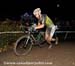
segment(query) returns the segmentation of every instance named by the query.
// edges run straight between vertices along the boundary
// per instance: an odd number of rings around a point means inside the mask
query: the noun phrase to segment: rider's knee
[[[45,40],[47,40],[47,37],[45,37]]]
[[[49,37],[50,42],[52,39],[52,37]]]
[[[45,40],[50,41],[53,39],[50,37],[45,37]]]

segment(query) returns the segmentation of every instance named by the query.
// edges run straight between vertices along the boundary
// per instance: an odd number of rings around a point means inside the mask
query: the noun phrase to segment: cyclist
[[[50,44],[49,48],[53,47],[52,46],[51,41],[55,41],[55,44],[58,44],[58,41],[57,40],[53,38],[54,33],[56,29],[56,27],[53,22],[46,14],[42,14],[41,11],[41,9],[40,8],[36,8],[35,10],[34,8],[33,14],[38,20],[38,26],[37,24],[34,28],[34,30],[44,28],[46,26],[45,36],[45,40],[49,43],[47,44]]]

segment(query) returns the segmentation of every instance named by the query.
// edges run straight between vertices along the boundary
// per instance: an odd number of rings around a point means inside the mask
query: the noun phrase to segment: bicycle
[[[31,23],[31,22],[34,22],[34,19],[32,17],[29,17],[29,15],[26,12],[25,15],[23,15],[21,19],[22,19],[22,29],[24,32],[26,34],[24,36],[22,36],[15,42],[15,45],[14,45],[14,51],[16,55],[27,55],[31,51],[33,45],[38,45],[39,47],[43,47],[45,45],[45,42],[46,42],[44,38],[45,35],[44,34],[46,33],[44,31],[41,31],[41,30],[36,30],[36,31],[33,31],[33,28],[32,27],[36,25],[34,23]],[[28,28],[24,26],[23,26],[24,25],[24,22],[26,25],[28,25],[28,26],[33,25],[31,27],[28,27]],[[30,22],[31,24],[29,25],[29,23],[28,22]],[[27,31],[24,29],[27,28]],[[26,23],[27,20],[27,23]],[[29,18],[31,18],[29,19]],[[25,22],[24,21],[25,21]]]
[[[31,50],[33,45],[38,45],[40,47],[44,46],[45,42],[44,44],[45,41],[44,36],[44,31],[36,30],[38,31],[33,31],[33,29],[34,28],[30,27],[29,26],[28,31],[24,31],[25,33],[25,35],[20,37],[15,43],[14,47],[14,51],[16,55],[27,55]],[[24,30],[24,27],[23,28]]]

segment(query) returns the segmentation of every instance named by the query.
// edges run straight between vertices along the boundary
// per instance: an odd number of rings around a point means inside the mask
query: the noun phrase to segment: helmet
[[[34,16],[37,12],[39,15],[41,13],[41,9],[40,8],[36,8],[33,12]]]

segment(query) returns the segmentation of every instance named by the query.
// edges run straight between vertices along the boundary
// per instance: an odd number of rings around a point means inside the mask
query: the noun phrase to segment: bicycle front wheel
[[[30,51],[32,47],[32,42],[30,38],[27,38],[29,37],[25,35],[25,36],[20,37],[15,43],[14,47],[14,51],[16,55],[27,55]]]

